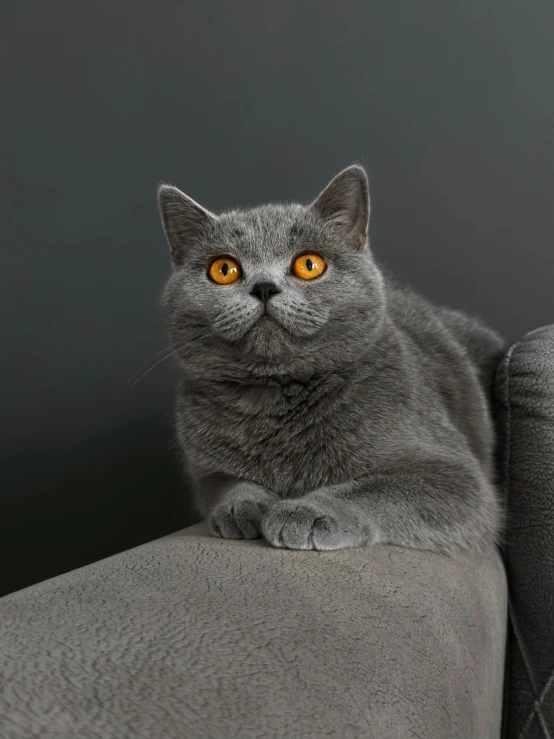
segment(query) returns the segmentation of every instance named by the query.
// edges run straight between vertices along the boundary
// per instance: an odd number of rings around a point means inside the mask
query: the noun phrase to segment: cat
[[[161,297],[170,339],[183,373],[176,404],[177,435],[195,484],[195,503],[213,535],[228,538],[265,538],[269,545],[293,549],[330,550],[372,544],[390,544],[451,554],[464,549],[483,548],[498,540],[502,513],[494,484],[494,435],[489,401],[494,373],[504,346],[497,333],[459,312],[435,306],[406,287],[400,286],[378,266],[368,242],[369,194],[366,171],[356,164],[340,172],[310,205],[274,204],[215,215],[172,186],[163,184],[158,191],[159,207],[174,266]]]

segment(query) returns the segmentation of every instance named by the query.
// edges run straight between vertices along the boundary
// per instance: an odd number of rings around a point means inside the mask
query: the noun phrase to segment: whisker
[[[131,390],[161,363],[165,361],[173,355],[177,355],[184,349],[192,346],[210,337],[209,332],[198,336],[191,340],[186,340],[172,348],[165,347],[154,355],[154,357],[149,359],[141,365],[137,371],[127,380],[118,393],[118,396],[127,388]],[[157,360],[143,372],[145,368],[153,359]],[[167,353],[159,359],[156,358],[165,352]],[[133,382],[136,377],[137,379]]]
[[[154,356],[145,361],[141,365],[131,376],[124,384],[119,390],[118,395],[120,395],[123,391],[142,370],[154,359],[155,359],[169,349],[167,346],[162,349],[154,354]]]
[[[160,364],[165,361],[169,358],[174,354],[174,350],[172,350],[163,357],[157,361],[150,367],[130,386],[129,390],[131,390],[141,381],[154,369]]]

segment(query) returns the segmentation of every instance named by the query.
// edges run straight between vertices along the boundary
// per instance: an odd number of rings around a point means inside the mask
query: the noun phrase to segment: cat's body
[[[488,404],[491,378],[502,346],[494,332],[454,311],[435,307],[408,289],[398,287],[377,267],[366,245],[365,176],[358,167],[340,174],[311,207],[275,206],[214,218],[170,189],[161,198],[164,223],[177,266],[166,288],[164,299],[171,336],[185,374],[177,403],[177,433],[197,485],[196,502],[215,534],[233,537],[264,535],[274,546],[325,549],[379,542],[448,551],[494,541],[499,529],[499,509],[493,485],[493,431]],[[211,260],[222,254],[241,260],[243,285],[211,285],[205,274]],[[327,270],[315,280],[302,284],[290,271],[291,260],[308,249],[326,258]],[[259,304],[250,289],[261,280],[275,284],[275,296]]]

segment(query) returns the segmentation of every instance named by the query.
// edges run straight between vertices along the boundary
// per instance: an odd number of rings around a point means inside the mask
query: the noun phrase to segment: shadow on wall
[[[173,437],[172,425],[167,417],[150,417],[83,443],[81,439],[75,449],[69,443],[66,456],[54,455],[42,439],[34,449],[29,447],[4,456],[0,463],[8,481],[9,498],[3,502],[3,519],[0,523],[2,559],[2,576],[0,580],[0,596],[173,532],[198,521],[190,496],[191,482],[184,478]]]

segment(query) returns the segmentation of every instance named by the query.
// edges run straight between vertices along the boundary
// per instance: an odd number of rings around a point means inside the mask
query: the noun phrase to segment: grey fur
[[[408,288],[399,287],[377,266],[367,242],[369,207],[367,180],[363,168],[353,165],[339,174],[311,205],[271,205],[214,216],[175,188],[161,186],[158,199],[175,266],[162,295],[170,337],[184,375],[177,399],[177,434],[196,483],[195,502],[215,535],[234,538],[263,536],[275,547],[325,550],[365,544],[386,543],[447,552],[484,545],[498,536],[501,515],[493,481],[493,429],[487,400],[492,376],[503,344],[491,330],[458,312],[433,306]],[[242,264],[243,278],[231,285],[222,286],[211,282],[206,273],[213,258],[223,255],[235,257]],[[328,265],[324,274],[304,282],[290,273],[294,257],[307,250],[323,255]],[[272,281],[282,291],[264,304],[249,292],[258,281]]]

